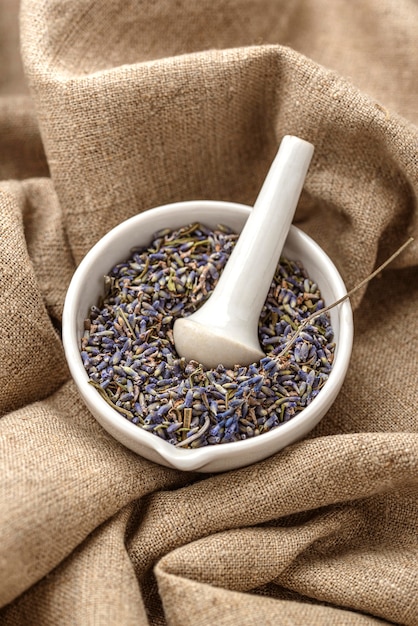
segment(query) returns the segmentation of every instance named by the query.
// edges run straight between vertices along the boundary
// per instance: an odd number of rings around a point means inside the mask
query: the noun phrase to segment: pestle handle
[[[191,316],[176,320],[174,327],[174,339],[177,351],[181,356],[198,361],[209,367],[214,367],[220,363],[230,367],[237,363],[244,365],[260,359],[263,355],[258,338],[258,320],[276,269],[297,205],[314,149],[313,145],[295,136],[285,136],[256,200],[255,204],[213,292],[205,304]]]
[[[248,219],[226,266],[211,297],[213,307],[220,308],[232,318],[243,319],[244,324],[256,317],[257,321],[272,281],[276,267],[291,225],[314,149],[313,145],[295,136],[285,136],[282,141]]]

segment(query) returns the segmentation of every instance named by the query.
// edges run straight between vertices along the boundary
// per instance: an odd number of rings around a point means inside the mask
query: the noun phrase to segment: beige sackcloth
[[[418,419],[418,224],[418,3],[414,0],[27,0],[0,0],[0,543],[0,624],[5,625],[127,625],[213,626],[418,624]],[[308,438],[255,465],[222,474],[188,474],[158,466],[130,452],[104,432],[81,402],[66,367],[60,335],[63,301],[72,274],[85,253],[108,229],[134,214],[168,202],[199,198],[253,202],[284,134],[295,134],[315,144],[315,153],[294,222],[318,241],[333,259],[350,289],[411,236],[416,240],[391,265],[353,298],[355,333],[353,354],[345,384],[333,407]]]

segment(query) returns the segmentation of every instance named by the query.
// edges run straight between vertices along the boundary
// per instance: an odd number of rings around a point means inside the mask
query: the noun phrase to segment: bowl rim
[[[290,437],[294,431],[299,430],[301,421],[305,422],[324,408],[328,407],[317,421],[321,419],[336,398],[347,371],[351,354],[353,339],[353,315],[349,297],[338,305],[340,332],[335,358],[329,377],[321,391],[307,407],[289,421],[259,436],[226,444],[210,445],[191,449],[179,448],[144,430],[126,419],[108,404],[93,386],[88,383],[88,376],[83,365],[79,348],[79,337],[77,333],[77,318],[79,311],[79,300],[85,278],[92,269],[98,257],[102,255],[114,239],[122,236],[127,229],[135,228],[145,220],[174,211],[182,213],[185,209],[198,206],[207,211],[221,208],[230,209],[244,217],[249,215],[252,207],[244,204],[219,200],[188,200],[158,206],[137,214],[121,222],[110,230],[96,242],[80,262],[73,275],[65,297],[62,322],[62,335],[64,351],[69,369],[78,390],[91,412],[94,405],[100,413],[100,419],[93,413],[96,420],[116,438],[112,431],[118,431],[124,442],[131,441],[135,442],[135,447],[130,449],[137,451],[141,447],[151,449],[172,466],[182,470],[192,470],[218,461],[227,455],[231,457],[243,456],[264,446],[267,437],[271,447],[275,447],[272,443],[286,436]],[[290,231],[292,238],[310,248],[321,261],[327,265],[327,274],[331,278],[330,283],[337,299],[345,295],[347,291],[341,275],[333,262],[325,252],[312,238],[299,228],[292,224]]]

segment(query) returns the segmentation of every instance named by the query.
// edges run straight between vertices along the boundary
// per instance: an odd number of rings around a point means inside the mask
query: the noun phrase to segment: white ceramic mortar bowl
[[[133,247],[148,245],[157,230],[168,227],[176,228],[198,221],[212,228],[221,223],[228,225],[237,232],[241,230],[251,210],[249,206],[219,201],[186,201],[150,209],[123,222],[106,234],[88,253],[75,271],[66,296],[63,315],[63,344],[70,371],[81,396],[90,411],[104,429],[125,446],[140,455],[159,464],[185,471],[212,472],[226,471],[251,464],[266,458],[303,437],[321,420],[336,399],[345,378],[352,350],[353,330],[352,308],[348,299],[330,311],[331,321],[335,336],[336,348],[333,366],[329,378],[316,398],[290,421],[268,432],[247,440],[192,449],[178,448],[133,424],[114,410],[89,383],[80,354],[80,341],[91,305],[96,304],[104,288],[103,278],[114,265],[128,258]],[[308,235],[292,225],[282,253],[289,258],[302,262],[310,278],[319,285],[325,304],[330,304],[345,295],[346,289],[342,279],[334,264],[321,248]]]

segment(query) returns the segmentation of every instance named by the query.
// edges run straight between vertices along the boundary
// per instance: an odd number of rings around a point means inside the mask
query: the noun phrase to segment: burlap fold
[[[92,624],[191,626],[195,624],[246,625],[272,624],[305,625],[418,624],[418,438],[417,434],[418,162],[417,4],[413,0],[348,2],[319,0],[149,1],[22,0],[19,27],[16,1],[0,0],[0,623],[8,626]],[[140,211],[175,200],[210,198],[253,203],[283,134],[295,134],[315,143],[315,154],[294,221],[321,244],[338,266],[349,288],[355,285],[411,235],[416,239],[394,263],[354,298],[355,338],[352,360],[343,389],[325,418],[307,438],[257,465],[213,476],[183,473],[158,466],[128,451],[106,434],[84,407],[69,376],[59,335],[64,299],[74,269],[88,249],[112,226]]]

